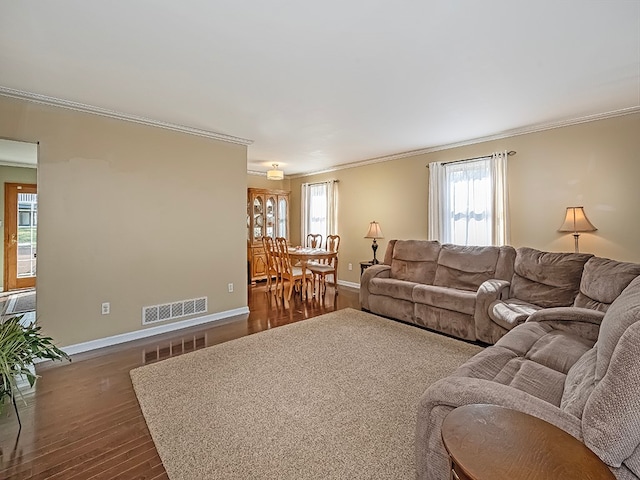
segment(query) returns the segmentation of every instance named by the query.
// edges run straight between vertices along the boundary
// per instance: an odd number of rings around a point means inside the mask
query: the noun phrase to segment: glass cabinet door
[[[266,232],[265,236],[267,236],[276,239],[275,225],[276,203],[274,196],[269,196],[266,200]]]
[[[256,196],[253,202],[253,241],[255,242],[260,241],[263,235],[264,227],[264,202],[262,197]]]
[[[287,226],[288,222],[288,206],[287,201],[285,197],[279,197],[278,202],[278,224],[277,228],[279,237],[283,237],[288,238]]]

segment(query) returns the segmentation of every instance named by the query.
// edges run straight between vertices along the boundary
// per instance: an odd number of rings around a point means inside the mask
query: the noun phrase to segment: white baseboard
[[[340,280],[337,281],[338,285],[340,285],[357,289],[361,288],[359,283],[351,282]]]
[[[239,308],[172,323],[134,331],[72,345],[60,348],[69,355],[72,355],[136,340],[195,326],[219,321],[231,317],[249,313],[249,308],[247,306]]]

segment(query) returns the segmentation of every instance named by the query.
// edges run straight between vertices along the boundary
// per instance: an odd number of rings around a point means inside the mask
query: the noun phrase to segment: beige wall
[[[141,310],[145,306],[204,296],[208,296],[208,313],[222,312],[247,306],[245,243],[237,240],[245,237],[246,193],[246,147],[153,127],[8,98],[0,96],[0,138],[40,143],[38,171],[39,204],[38,289],[37,315],[46,332],[63,346],[142,329]],[[100,304],[111,302],[111,315],[100,315]],[[227,293],[227,283],[235,283],[235,293]]]
[[[339,279],[352,282],[359,282],[359,262],[371,259],[371,240],[363,239],[370,221],[379,221],[386,239],[379,241],[378,257],[383,258],[387,240],[397,238],[425,239],[427,235],[428,181],[428,162],[447,161],[486,155],[494,151],[515,150],[518,154],[509,158],[509,175],[511,230],[511,245],[527,246],[550,251],[573,251],[573,238],[571,234],[556,232],[563,220],[566,207],[582,205],[598,232],[581,234],[580,241],[581,251],[625,261],[640,262],[640,223],[637,209],[640,204],[640,114],[629,115],[487,142],[324,174],[293,179],[291,183],[292,197],[292,212],[300,212],[300,183],[339,179],[339,232],[341,239]],[[292,215],[292,241],[299,244],[300,230],[299,215]],[[348,263],[353,263],[353,271],[348,270]]]
[[[386,238],[380,241],[378,256],[382,259],[389,238],[427,238],[427,163],[486,155],[497,150],[517,150],[517,155],[509,159],[511,244],[555,251],[571,251],[574,242],[570,234],[557,233],[566,206],[582,204],[598,231],[581,235],[581,250],[616,259],[640,262],[640,225],[636,211],[640,200],[640,113],[468,146],[324,174],[275,182],[246,173],[246,147],[152,127],[12,99],[0,96],[0,138],[40,143],[38,180],[39,194],[38,316],[46,331],[63,346],[141,329],[141,307],[207,295],[210,314],[246,306],[246,187],[280,188],[292,191],[291,218],[292,244],[300,243],[300,183],[332,179],[340,180],[339,232],[342,237],[339,279],[354,282],[359,281],[359,262],[371,259],[371,241],[363,238],[371,220],[379,221]],[[100,303],[111,301],[111,315],[100,315]],[[235,283],[235,293],[227,294],[227,283]]]
[[[0,218],[2,221],[2,227],[0,231],[4,232],[5,221],[4,216],[5,194],[5,183],[14,183],[37,184],[37,170],[34,168],[29,168],[6,166],[0,166]],[[4,240],[2,243],[2,250],[0,253],[0,272],[4,272]],[[4,275],[0,274],[0,290],[4,289],[3,280],[4,282]]]

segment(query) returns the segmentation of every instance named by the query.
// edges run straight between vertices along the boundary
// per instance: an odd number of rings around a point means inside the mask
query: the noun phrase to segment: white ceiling
[[[319,171],[338,165],[410,151],[458,143],[528,127],[554,124],[640,106],[640,0],[395,0],[326,0],[312,2],[301,0],[112,0],[103,2],[80,0],[0,0],[0,87],[37,94],[158,121],[249,139],[247,169],[263,171],[276,162],[289,174]]]

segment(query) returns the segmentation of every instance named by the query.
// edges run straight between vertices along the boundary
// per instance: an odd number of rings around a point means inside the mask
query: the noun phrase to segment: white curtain
[[[508,206],[507,160],[508,156],[508,152],[506,151],[494,153],[491,160],[491,174],[493,185],[493,207],[492,230],[492,244],[500,246],[509,244],[510,240],[510,226]]]
[[[307,234],[312,233],[320,233],[323,237],[323,243],[328,235],[333,235],[337,234],[337,218],[338,206],[337,181],[333,180],[331,181],[308,184],[306,183],[301,185],[301,244],[306,241]]]
[[[430,163],[428,235],[430,239],[462,245],[504,245],[508,243],[507,174],[507,151],[485,157],[466,161],[446,163]]]
[[[445,165],[441,162],[434,162],[429,164],[428,225],[428,239],[442,241],[444,237],[444,212],[449,210],[448,206],[443,204],[447,198],[444,194],[445,186]]]
[[[445,223],[444,237],[446,242],[461,245],[491,245],[491,224],[492,208],[490,166],[488,158],[445,165],[446,193],[449,204],[448,219]]]

